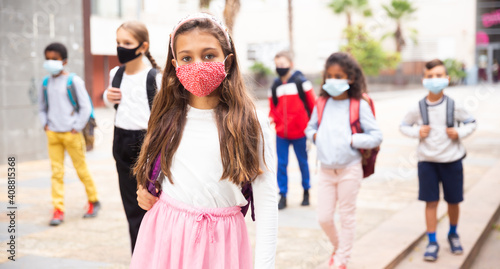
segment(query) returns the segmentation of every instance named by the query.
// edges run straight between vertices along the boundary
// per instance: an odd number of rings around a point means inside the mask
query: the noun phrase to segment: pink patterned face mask
[[[199,97],[203,97],[207,96],[217,89],[227,75],[225,71],[225,62],[227,58],[222,62],[198,62],[190,64],[178,66],[176,68],[176,75],[186,90]]]

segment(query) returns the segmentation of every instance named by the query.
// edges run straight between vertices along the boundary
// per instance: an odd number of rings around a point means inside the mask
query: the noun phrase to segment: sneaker
[[[463,249],[460,242],[458,234],[449,234],[448,237],[448,241],[450,245],[451,252],[454,254],[459,255],[463,253]]]
[[[57,226],[61,224],[63,222],[64,218],[64,212],[58,209],[54,209],[53,216],[49,224],[51,226]]]
[[[302,203],[300,204],[303,206],[308,206],[310,205],[309,200],[309,192],[308,190],[304,190],[304,194]]]
[[[97,201],[93,203],[91,202],[89,202],[88,207],[88,209],[86,213],[83,217],[84,218],[89,218],[96,217],[98,212],[99,211],[101,206],[99,201]]]
[[[346,269],[346,265],[340,265],[336,268],[339,269]]]
[[[282,195],[281,196],[280,200],[278,204],[278,209],[280,210],[285,208],[286,206],[286,196]]]
[[[432,242],[427,245],[426,250],[424,254],[424,260],[427,261],[436,261],[438,257],[439,246],[437,242]]]

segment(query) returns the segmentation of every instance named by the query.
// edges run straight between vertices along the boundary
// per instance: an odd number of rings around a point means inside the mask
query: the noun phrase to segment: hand
[[[49,130],[48,125],[47,123],[44,127],[44,131],[48,131]]]
[[[422,125],[420,129],[420,137],[423,138],[424,138],[428,137],[430,130],[431,129],[429,125]]]
[[[158,197],[156,197],[149,193],[144,187],[140,185],[138,188],[137,192],[137,198],[138,204],[142,209],[147,210],[151,209],[158,199]],[[156,189],[156,192],[158,192],[158,189]]]
[[[458,133],[456,129],[452,127],[451,128],[447,128],[446,131],[447,134],[449,138],[452,138],[450,139],[454,140],[458,139]]]
[[[121,99],[121,90],[118,88],[111,87],[107,89],[107,98],[109,102],[115,104],[119,104]]]
[[[72,129],[71,132],[73,134],[79,134],[77,133],[79,132],[74,129]]]

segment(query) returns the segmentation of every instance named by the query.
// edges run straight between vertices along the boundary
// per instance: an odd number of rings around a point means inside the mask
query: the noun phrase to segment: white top
[[[133,75],[129,75],[124,72],[121,83],[120,88],[122,96],[120,103],[116,112],[115,122],[115,126],[127,130],[143,130],[147,129],[148,122],[150,114],[150,110],[147,95],[146,86],[147,74],[151,68],[146,68],[141,71]],[[112,87],[112,81],[119,67],[118,66],[110,70],[109,87]],[[107,100],[107,89],[103,95],[104,102],[106,106],[113,107],[114,105]],[[160,89],[161,85],[161,74],[158,72],[156,77],[157,89]]]
[[[459,102],[455,101],[454,117],[455,121],[454,127],[458,133],[459,139],[455,140],[450,139],[446,132],[447,127],[446,122],[446,101],[442,98],[436,102],[432,103],[427,100],[430,131],[427,138],[420,138],[420,128],[423,124],[418,101],[412,106],[404,118],[400,128],[401,132],[407,136],[420,139],[417,151],[418,160],[430,162],[445,163],[456,161],[465,157],[466,151],[460,140],[470,135],[475,130],[476,126],[475,120],[465,109]],[[459,127],[458,122],[462,123]]]
[[[324,109],[321,123],[318,127],[318,116],[316,106],[314,109],[307,127],[305,131],[306,136],[312,141],[315,133],[316,137],[317,155],[322,167],[332,169],[341,169],[352,165],[361,162],[362,158],[359,149],[370,149],[378,147],[382,143],[383,135],[375,119],[372,111],[369,105],[365,100],[361,99],[359,116],[361,128],[364,132],[352,134],[350,123],[350,99],[336,100],[329,97]]]
[[[178,148],[173,158],[171,170],[173,185],[166,179],[162,182],[162,191],[169,196],[184,203],[198,207],[215,208],[238,206],[243,206],[248,203],[241,192],[241,188],[227,180],[220,180],[223,170],[221,158],[218,132],[214,110],[203,110],[189,107],[185,128]],[[271,132],[268,120],[265,115],[258,113],[259,122],[263,131],[265,150],[264,149],[266,167],[261,157],[261,168],[263,173],[252,183],[255,207],[256,227],[255,268],[263,269],[275,267],[275,258],[277,239],[277,227],[278,221],[276,173],[274,167],[275,163],[274,150],[271,143],[273,136]]]

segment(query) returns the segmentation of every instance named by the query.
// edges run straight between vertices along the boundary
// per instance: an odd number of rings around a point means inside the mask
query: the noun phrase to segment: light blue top
[[[350,99],[340,100],[336,100],[329,98],[324,109],[321,124],[318,129],[318,122],[317,107],[314,108],[311,118],[305,131],[307,138],[313,141],[313,136],[317,133],[315,143],[317,147],[318,160],[324,168],[339,169],[347,167],[361,161],[361,155],[358,149],[370,149],[378,147],[381,143],[383,137],[369,105],[366,101],[361,100],[360,105],[360,122],[363,133],[352,134],[349,115]]]
[[[79,77],[75,75],[73,78],[73,82],[77,96],[79,107],[79,112],[75,112],[68,95],[67,86],[68,75],[60,75],[56,77],[49,76],[47,87],[48,111],[46,109],[45,100],[43,90],[43,85],[41,85],[39,97],[39,116],[43,127],[48,123],[49,130],[56,132],[68,132],[73,129],[79,132],[84,128],[88,121],[92,110],[89,96],[85,88],[84,81]]]

